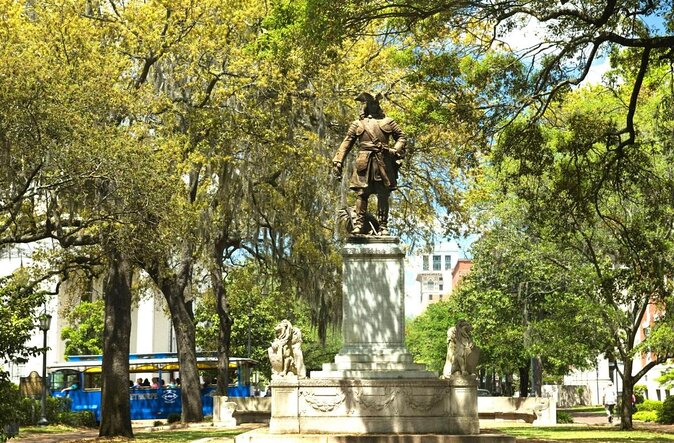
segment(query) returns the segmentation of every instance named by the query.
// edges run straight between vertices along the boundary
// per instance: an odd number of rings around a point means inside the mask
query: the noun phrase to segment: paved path
[[[600,425],[604,424],[609,425],[608,418],[605,412],[574,412],[566,410],[572,417],[575,423],[591,425]],[[613,425],[620,424],[620,417],[614,416]]]

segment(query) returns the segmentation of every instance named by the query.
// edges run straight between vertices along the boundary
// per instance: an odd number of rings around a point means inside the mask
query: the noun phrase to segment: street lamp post
[[[247,344],[246,349],[247,357],[250,358],[251,356],[251,324],[253,315],[252,312],[252,306],[251,301],[249,296],[248,301],[248,317],[247,338]]]
[[[39,327],[43,332],[43,355],[42,378],[41,408],[41,416],[37,424],[43,426],[48,424],[48,421],[46,417],[46,405],[47,383],[46,365],[47,359],[47,333],[50,328],[50,326],[52,315],[45,313],[39,317]]]

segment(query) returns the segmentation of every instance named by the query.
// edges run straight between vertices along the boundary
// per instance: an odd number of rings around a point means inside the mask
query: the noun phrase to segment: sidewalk
[[[609,424],[605,412],[570,412],[575,424],[579,424],[595,426],[600,425],[620,427],[620,417],[614,415],[613,419],[613,423]],[[648,422],[634,421],[633,426],[635,430],[639,430],[663,433],[674,434],[674,425],[668,425]]]
[[[609,425],[608,418],[605,412],[569,412],[575,422],[573,423],[592,425],[602,425],[604,424]],[[614,416],[612,426],[620,423],[620,416]]]

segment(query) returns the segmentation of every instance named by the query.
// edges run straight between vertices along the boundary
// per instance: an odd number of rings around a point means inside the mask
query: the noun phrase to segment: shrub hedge
[[[662,410],[658,411],[657,420],[658,423],[667,424],[674,424],[674,396],[666,398],[662,405]]]
[[[634,414],[633,415],[633,420],[647,422],[656,422],[658,417],[658,415],[657,411],[650,410],[646,411],[645,410],[643,411],[639,411]]]
[[[643,402],[639,403],[636,404],[637,410],[638,412],[645,411],[660,411],[662,408],[663,403],[662,401],[645,399]]]

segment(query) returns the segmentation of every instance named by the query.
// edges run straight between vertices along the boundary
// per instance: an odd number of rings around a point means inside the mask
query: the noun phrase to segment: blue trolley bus
[[[129,362],[130,377],[155,380],[155,386],[142,386],[130,387],[131,420],[164,419],[173,414],[180,414],[182,406],[181,389],[179,382],[179,363],[176,353],[154,353],[152,354],[131,354]],[[71,411],[92,411],[100,422],[102,355],[97,355],[66,356],[66,362],[49,366],[49,391],[53,397],[70,397],[72,401]],[[251,375],[257,361],[247,358],[229,357],[229,376],[228,397],[247,397],[252,395]],[[215,391],[215,376],[217,365],[217,355],[213,353],[198,353],[197,358],[197,366],[202,376],[201,394],[204,416],[212,415],[213,407],[213,395]]]

